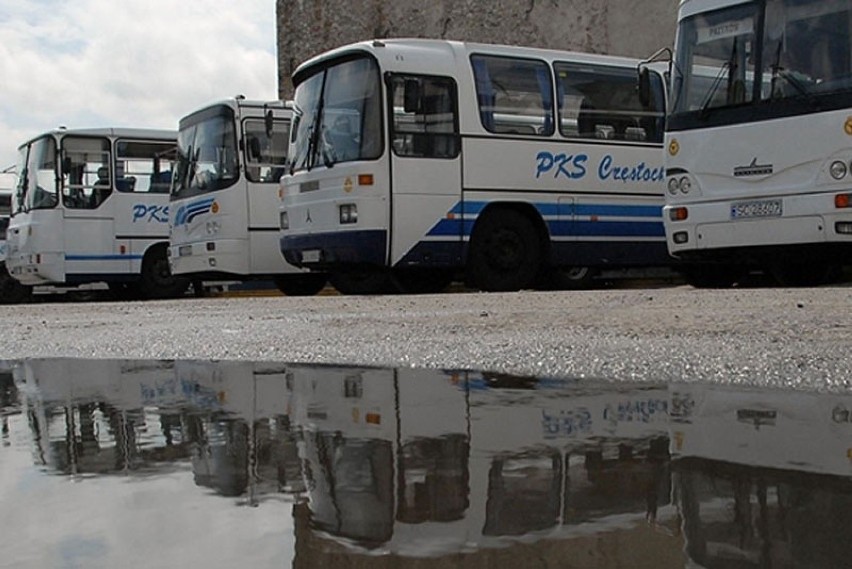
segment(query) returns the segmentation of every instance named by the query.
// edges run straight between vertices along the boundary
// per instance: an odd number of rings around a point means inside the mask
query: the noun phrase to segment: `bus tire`
[[[730,288],[746,275],[746,268],[735,265],[724,265],[708,264],[706,265],[698,265],[682,268],[681,272],[687,284],[699,289]]]
[[[190,284],[190,279],[185,277],[177,277],[171,274],[169,266],[165,244],[159,244],[149,248],[143,260],[141,271],[141,291],[144,298],[151,299],[158,299],[173,298],[183,295],[187,290]]]
[[[0,264],[0,304],[18,304],[30,300],[32,293],[32,287],[24,285],[11,276],[6,269],[5,263]]]
[[[288,296],[313,296],[320,292],[326,285],[328,280],[327,275],[320,273],[298,273],[275,278],[274,282],[279,291]]]
[[[598,270],[592,267],[584,266],[574,266],[570,267],[554,267],[551,273],[551,282],[554,289],[561,290],[587,290],[593,288],[595,284],[595,280],[599,274]]]
[[[533,287],[537,280],[541,269],[542,250],[541,241],[535,226],[528,217],[517,211],[509,209],[498,209],[487,213],[478,222],[471,238],[468,265],[468,278],[473,285],[481,290],[494,292],[513,291]]]
[[[342,294],[347,295],[372,295],[389,293],[393,291],[391,280],[387,272],[382,269],[361,269],[334,273],[329,277],[329,281],[336,290]]]
[[[399,292],[405,294],[434,294],[442,292],[453,282],[454,271],[450,269],[436,269],[406,268],[393,270],[392,279]]]
[[[836,275],[840,272],[838,267],[826,262],[816,261],[812,262],[780,263],[770,266],[770,272],[775,281],[782,287],[810,287],[826,284],[836,279]]]

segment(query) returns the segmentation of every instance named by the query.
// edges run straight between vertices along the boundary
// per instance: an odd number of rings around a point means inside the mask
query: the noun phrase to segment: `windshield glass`
[[[749,3],[694,16],[683,21],[679,30],[676,49],[676,61],[673,91],[673,112],[705,111],[716,108],[742,104],[752,100],[753,95],[755,35],[758,18],[756,4]]]
[[[379,73],[376,63],[367,57],[342,62],[323,69],[299,83],[296,87],[294,101],[295,115],[289,154],[291,170],[296,171],[322,165],[330,167],[339,162],[377,159],[383,151],[381,112],[381,85]]]
[[[215,114],[182,125],[178,137],[177,157],[175,177],[172,191],[173,197],[184,197],[194,194],[219,190],[233,185],[239,178],[236,137],[233,115],[228,108],[217,108]]]
[[[767,0],[762,64],[764,81],[763,98],[783,98],[848,90],[852,84],[852,69],[850,65],[850,27],[852,23],[852,0]]]
[[[19,169],[20,174],[17,192],[17,201],[19,208],[23,210],[51,208],[57,206],[57,179],[56,146],[55,140],[50,135],[39,139],[22,148],[20,157],[21,161]]]

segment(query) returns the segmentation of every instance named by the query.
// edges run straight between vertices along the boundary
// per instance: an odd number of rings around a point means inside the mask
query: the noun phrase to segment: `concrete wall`
[[[433,0],[426,2],[410,0],[276,0],[278,31],[279,96],[288,99],[292,94],[291,73],[299,63],[314,55],[335,47],[360,40],[389,37],[426,37],[496,43],[644,57],[673,42],[678,0]]]

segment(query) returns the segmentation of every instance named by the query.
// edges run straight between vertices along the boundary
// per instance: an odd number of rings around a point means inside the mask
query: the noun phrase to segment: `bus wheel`
[[[398,290],[404,294],[430,294],[443,292],[449,286],[453,280],[454,274],[453,270],[443,269],[396,269],[392,275],[392,279]]]
[[[506,208],[490,212],[478,222],[471,239],[468,265],[469,279],[475,287],[487,291],[515,291],[533,286],[537,279],[541,266],[542,253],[540,240],[536,229],[529,218],[518,212]]]
[[[0,304],[17,304],[25,302],[30,299],[32,292],[32,287],[27,286],[22,284],[10,275],[3,264],[0,267]]]
[[[167,257],[165,245],[156,245],[147,252],[143,260],[141,272],[141,290],[145,298],[154,299],[174,298],[183,295],[190,285],[190,279],[183,277],[177,277],[171,274]]]
[[[326,285],[328,279],[326,274],[320,273],[298,273],[275,278],[274,282],[277,288],[283,293],[288,296],[313,296],[320,292]]]
[[[681,271],[687,283],[696,288],[708,289],[709,288],[730,288],[742,278],[746,275],[745,268],[735,265],[723,265],[709,264],[684,267]]]
[[[769,269],[775,281],[781,286],[786,287],[805,287],[816,286],[829,283],[834,279],[839,272],[839,268],[829,263],[814,261],[816,262],[788,263],[781,263],[774,265]]]
[[[384,294],[393,291],[392,283],[387,272],[379,269],[365,269],[359,270],[347,271],[333,274],[329,277],[329,281],[336,290],[342,294],[347,295],[363,295]]]
[[[592,267],[582,266],[577,266],[573,267],[557,267],[552,270],[551,275],[551,282],[553,287],[559,290],[585,290],[593,288],[598,271]]]

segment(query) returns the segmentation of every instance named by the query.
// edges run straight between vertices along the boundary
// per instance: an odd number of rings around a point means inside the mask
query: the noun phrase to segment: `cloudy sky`
[[[277,98],[275,0],[191,0],[183,3],[170,0],[3,0],[0,15],[0,170],[16,163],[16,147],[27,139],[63,124],[68,128],[118,126],[176,128],[180,117],[209,102],[239,94],[258,99]]]

